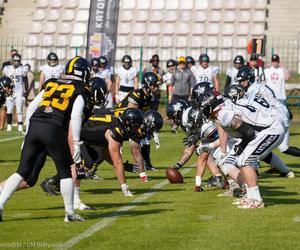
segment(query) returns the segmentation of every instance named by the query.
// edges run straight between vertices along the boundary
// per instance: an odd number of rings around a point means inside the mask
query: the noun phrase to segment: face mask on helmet
[[[107,66],[107,61],[106,57],[102,56],[100,56],[99,59],[99,64],[101,65],[98,65],[102,68],[106,68]]]
[[[132,108],[127,108],[122,114],[119,119],[120,119],[122,126],[122,127],[124,131],[129,137],[136,136],[141,127],[143,123],[144,118],[143,114],[141,110]]]
[[[14,54],[11,59],[11,61],[12,65],[16,68],[20,66],[21,64],[21,56],[18,54]]]
[[[93,104],[98,107],[101,108],[106,106],[108,101],[107,102],[107,98],[108,92],[106,83],[102,78],[98,77],[93,77],[89,82],[91,89],[91,99]]]
[[[14,85],[10,78],[5,76],[0,78],[0,85],[3,90],[5,94],[5,96],[9,96],[13,95],[13,89]]]
[[[227,87],[224,91],[224,97],[231,99],[235,104],[241,97],[242,97],[244,93],[242,88],[239,86],[232,85],[232,86]]]
[[[122,60],[122,65],[125,69],[129,70],[127,69],[131,68],[132,64],[132,60],[130,56],[127,55],[123,57]]]
[[[47,56],[48,65],[52,67],[56,66],[58,63],[58,58],[56,54],[52,52]]]
[[[163,119],[161,115],[156,111],[152,110],[150,110],[144,114],[144,122],[143,126],[146,132],[146,134],[151,135],[149,136],[153,135],[154,132],[157,132],[162,128],[163,124]]]
[[[64,78],[67,79],[79,81],[80,81],[84,84],[88,86],[91,75],[91,71],[90,64],[85,58],[78,56],[70,60],[69,61],[66,65],[65,68]]]
[[[158,88],[159,83],[160,79],[159,75],[156,74],[152,72],[148,72],[144,74],[143,73],[142,80],[142,85],[145,90],[150,93],[155,91],[155,88]]]

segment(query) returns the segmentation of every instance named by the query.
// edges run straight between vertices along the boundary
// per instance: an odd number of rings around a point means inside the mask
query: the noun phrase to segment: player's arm
[[[117,177],[120,184],[121,185],[126,183],[124,169],[124,167],[121,152],[120,153],[121,144],[112,138],[110,130],[107,130],[105,134],[105,137],[108,143],[108,150],[114,166]]]
[[[144,165],[144,161],[143,157],[141,153],[141,149],[140,144],[130,139],[129,141],[130,147],[131,152],[134,160],[139,168],[140,172],[145,172]]]
[[[39,83],[39,89],[38,87],[39,91],[41,91],[43,83],[44,83],[45,79],[45,75],[42,71],[40,74]]]
[[[23,76],[24,90],[24,96],[26,99],[29,93],[28,90],[29,89],[28,84],[29,86],[28,81],[27,72],[26,75]]]
[[[115,78],[115,97],[116,103],[119,103],[119,95],[120,81],[120,76],[117,74]]]
[[[28,107],[27,106],[26,117],[26,135],[29,128],[30,120],[30,119],[33,114],[39,106],[43,99],[44,90],[43,90],[33,99],[32,103],[31,101]]]
[[[184,166],[186,163],[191,157],[194,151],[196,146],[195,145],[194,143],[193,145],[187,146],[185,147],[183,152],[181,156],[177,162],[175,163],[174,168],[177,168],[178,169]]]
[[[73,154],[73,158],[75,163],[79,163],[81,162],[80,145],[84,142],[80,141],[80,135],[82,123],[83,109],[84,111],[85,103],[83,98],[80,94],[75,100],[73,106],[71,114],[71,118],[70,123],[72,133],[73,145],[74,149]]]
[[[111,81],[110,77],[108,77],[105,79],[107,86],[108,92],[111,92],[112,90],[112,79]]]
[[[216,91],[219,91],[219,79],[218,74],[216,74],[213,76],[214,86]]]
[[[169,95],[168,102],[170,103],[172,102],[173,90],[175,82],[175,75],[173,71],[171,78],[170,85],[168,85],[168,89]]]
[[[139,86],[138,82],[138,78],[136,75],[134,78],[134,90],[138,89],[138,84]]]

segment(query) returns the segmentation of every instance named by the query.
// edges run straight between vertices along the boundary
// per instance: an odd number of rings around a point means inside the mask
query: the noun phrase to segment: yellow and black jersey
[[[131,134],[127,133],[122,126],[120,120],[116,117],[112,115],[108,114],[104,114],[100,115],[95,115],[91,116],[88,120],[83,126],[81,132],[81,140],[90,145],[94,145],[106,147],[109,145],[105,137],[105,133],[108,129],[111,131],[111,135],[113,139],[121,144],[125,141],[129,141],[129,138],[138,143],[139,143],[143,136],[141,130],[138,130],[137,133]]]
[[[90,90],[86,87],[80,82],[72,80],[58,79],[53,78],[48,80],[43,84],[42,89],[44,90],[43,99],[38,108],[32,116],[31,119],[32,120],[48,123],[63,127],[67,130],[74,102],[77,97],[81,95],[85,103],[85,107],[84,111],[86,116],[90,116]]]
[[[138,90],[133,90],[128,93],[128,94],[117,107],[116,110],[120,108],[127,108],[129,102],[134,104],[138,105],[138,109],[142,110],[144,112],[148,111],[150,108],[150,104],[152,96],[151,95],[147,96],[146,95],[143,89],[136,89]]]

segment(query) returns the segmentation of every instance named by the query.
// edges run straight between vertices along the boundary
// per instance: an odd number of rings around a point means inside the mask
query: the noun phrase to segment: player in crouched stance
[[[264,207],[264,203],[260,193],[257,181],[257,176],[254,167],[258,160],[264,158],[275,148],[282,142],[285,130],[281,122],[275,114],[254,108],[253,106],[247,105],[249,106],[236,105],[230,101],[223,98],[223,96],[210,93],[205,99],[202,104],[203,114],[208,118],[210,118],[222,127],[228,134],[234,138],[241,138],[240,142],[234,146],[229,154],[236,156],[236,163],[241,170],[244,181],[245,180],[247,197],[239,201],[239,208],[260,208]],[[227,144],[226,138],[221,138],[221,143]]]
[[[38,178],[40,172],[44,165],[48,153],[55,163],[57,171],[60,176],[60,187],[64,202],[66,215],[65,216],[65,221],[85,221],[82,217],[74,213],[73,195],[74,187],[70,166],[73,162],[78,163],[81,161],[80,152],[80,135],[83,111],[88,101],[90,95],[86,88],[90,77],[90,67],[88,62],[82,57],[75,57],[68,62],[65,69],[65,77],[61,80],[57,80],[51,79],[45,82],[43,89],[35,99],[31,103],[28,109],[26,121],[28,130],[23,145],[20,162],[17,172],[12,175],[7,179],[0,196],[0,219],[2,222],[2,214],[4,206],[7,201],[17,189],[20,183],[29,179],[36,180],[32,183],[28,183],[31,187],[35,184]],[[73,160],[68,143],[67,134],[70,122],[74,147],[73,156]]]

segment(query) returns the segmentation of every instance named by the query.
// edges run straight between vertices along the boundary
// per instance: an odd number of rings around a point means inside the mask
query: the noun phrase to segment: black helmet
[[[205,62],[209,62],[210,61],[209,57],[206,53],[202,53],[201,55],[200,53],[199,60],[200,63]]]
[[[172,59],[169,59],[166,64],[166,66],[167,68],[172,66],[176,66],[176,61]]]
[[[74,80],[81,81],[86,84],[88,84],[91,75],[91,71],[89,62],[84,58],[79,56],[77,56],[70,60],[69,60],[65,67],[65,71],[64,76],[65,79],[69,79]]]
[[[91,87],[91,97],[93,104],[101,108],[102,106],[103,108],[106,104],[106,101],[108,92],[107,85],[104,79],[103,79],[99,77],[94,77],[90,79],[89,83]]]
[[[169,104],[166,111],[167,116],[169,120],[173,121],[176,125],[180,125],[181,124],[182,116],[184,112],[188,107],[188,105],[186,101],[182,100],[177,100],[179,101],[174,101]]]
[[[214,95],[207,98],[207,99],[203,101],[201,106],[203,113],[206,118],[209,118],[216,107],[225,102],[225,98],[221,95]]]
[[[47,57],[48,65],[51,66],[56,66],[58,63],[58,59],[59,61],[57,54],[53,52],[50,52]]]
[[[191,56],[187,56],[186,59],[186,64],[190,64],[189,63],[193,65],[195,65],[195,62],[193,57]]]
[[[237,55],[234,59],[233,63],[235,64],[239,64],[244,65],[245,63],[245,58],[244,60],[243,56],[239,55]]]
[[[91,67],[99,67],[100,66],[100,62],[98,58],[92,58],[91,61]]]
[[[255,76],[253,71],[250,67],[246,66],[244,66],[239,69],[239,70],[236,77],[236,81],[240,83],[239,84],[246,92],[248,88],[255,80]],[[247,84],[247,86],[244,84],[241,83],[245,81],[245,80],[249,80]]]
[[[234,103],[237,101],[243,96],[244,92],[242,88],[238,85],[231,85],[227,87],[224,91],[224,97],[231,99]]]
[[[151,86],[157,87],[159,85],[160,77],[159,75],[153,72],[147,72],[143,74],[141,83],[143,87],[144,88],[148,91]]]
[[[154,132],[158,132],[163,126],[163,119],[160,113],[154,110],[149,110],[151,111],[147,111],[144,115],[144,128],[146,132],[148,135],[152,135]]]
[[[104,56],[100,56],[99,59],[100,66],[101,64],[103,68],[104,67],[105,68],[107,66],[108,62],[107,58]]]
[[[119,118],[123,127],[124,131],[129,135],[134,135],[134,133],[137,133],[138,129],[142,126],[144,118],[142,111],[138,109],[132,108],[128,108],[123,112]]]
[[[199,108],[200,107],[202,102],[214,94],[214,91],[213,84],[209,82],[201,82],[197,84],[194,87],[192,91],[191,100],[191,106],[195,108]]]
[[[12,89],[13,89],[14,86],[10,78],[5,76],[4,76],[0,78],[0,87],[2,87],[5,91],[5,88]]]
[[[186,126],[186,129],[188,129],[189,133],[196,133],[196,131],[201,131],[201,128],[203,124],[204,118],[203,113],[198,109],[196,109],[192,107],[187,111],[188,113],[186,119],[188,120],[185,122]]]
[[[129,69],[132,65],[132,60],[131,56],[127,55],[124,55],[122,59],[122,64],[125,69]]]
[[[11,58],[11,62],[14,67],[19,67],[21,64],[21,55],[17,53],[16,53],[12,55]]]

